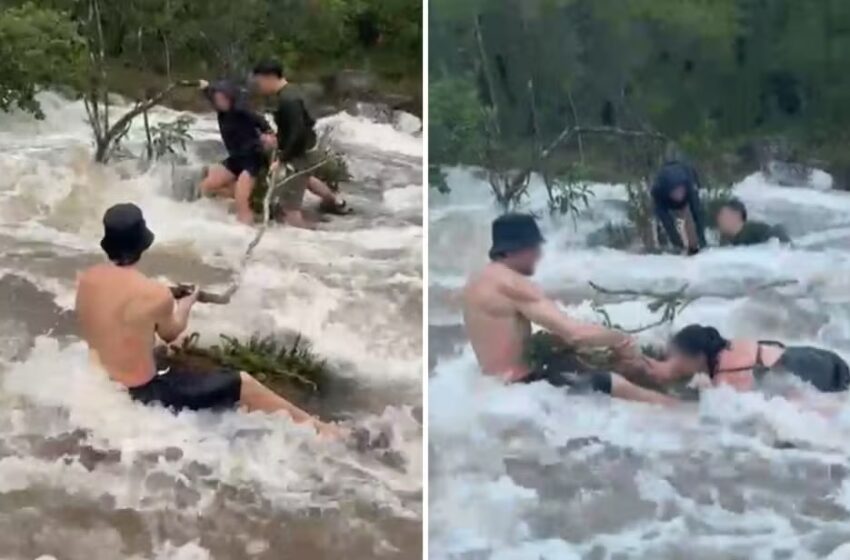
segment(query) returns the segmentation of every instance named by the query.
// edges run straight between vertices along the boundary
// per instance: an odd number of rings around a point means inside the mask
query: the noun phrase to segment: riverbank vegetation
[[[177,0],[0,0],[0,110],[20,109],[42,116],[36,93],[47,88],[63,89],[84,99],[95,139],[97,161],[106,161],[131,121],[156,103],[167,103],[182,109],[205,108],[195,90],[178,86],[197,84],[197,80],[225,77],[244,82],[256,60],[272,57],[282,61],[295,81],[316,83],[323,95],[362,98],[392,96],[397,106],[417,113],[421,102],[421,0],[246,0],[242,2]],[[121,94],[138,103],[128,112],[110,111],[112,92]]]
[[[841,0],[823,0],[816,2],[740,0],[484,0],[471,2],[432,1],[430,13],[430,151],[432,162],[444,166],[467,164],[485,168],[497,203],[508,210],[527,194],[532,172],[542,177],[553,213],[576,212],[575,190],[589,180],[628,184],[633,211],[640,214],[648,182],[663,159],[683,156],[697,164],[708,188],[722,188],[777,159],[799,168],[803,177],[814,166],[831,173],[837,188],[850,189],[850,106],[845,102],[850,81],[850,4]],[[439,166],[432,167],[432,185],[446,189]]]

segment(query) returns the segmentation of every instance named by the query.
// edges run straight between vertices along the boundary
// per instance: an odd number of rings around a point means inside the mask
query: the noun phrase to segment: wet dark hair
[[[491,250],[488,255],[491,261],[497,261],[505,259],[508,255],[508,254],[503,251],[497,251]]]
[[[691,357],[697,357],[704,356],[708,367],[708,373],[710,377],[714,377],[718,364],[718,357],[721,351],[729,348],[730,342],[721,336],[716,328],[693,324],[679,331],[672,339],[671,343],[678,350]]]
[[[107,256],[111,262],[117,266],[122,267],[135,265],[141,259],[143,252],[132,252],[134,253],[107,254]]]
[[[253,75],[270,76],[272,75],[278,78],[282,78],[284,75],[284,70],[282,64],[273,60],[266,60],[260,62],[253,67]]]
[[[726,208],[736,212],[740,215],[743,221],[746,221],[748,216],[746,207],[742,201],[736,198],[732,198],[722,204],[720,208]]]

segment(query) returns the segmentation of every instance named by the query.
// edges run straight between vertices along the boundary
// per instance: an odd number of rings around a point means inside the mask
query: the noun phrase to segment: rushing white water
[[[429,384],[430,550],[433,558],[490,558],[502,560],[607,559],[785,559],[846,558],[847,549],[836,550],[850,539],[850,405],[826,417],[799,403],[755,393],[739,394],[725,388],[704,392],[699,403],[668,410],[596,397],[570,397],[544,384],[505,387],[481,375],[460,327],[458,292],[468,273],[486,263],[491,221],[497,214],[485,182],[472,170],[454,169],[449,174],[450,195],[431,194],[429,218],[431,379]],[[714,325],[729,337],[755,337],[819,345],[850,356],[850,199],[849,193],[774,186],[756,174],[735,187],[736,194],[746,202],[753,217],[785,224],[796,243],[795,249],[769,244],[757,247],[709,250],[695,257],[637,255],[605,248],[589,249],[585,237],[608,221],[623,221],[625,193],[616,186],[597,185],[590,210],[577,221],[549,218],[540,189],[533,188],[527,209],[540,212],[547,245],[535,279],[574,316],[599,321],[589,302],[596,296],[587,281],[611,288],[664,291],[687,284],[692,294],[704,294],[670,325],[644,332],[640,342],[662,344],[673,329],[695,322]],[[656,318],[642,299],[609,303],[604,306],[614,322],[633,328],[652,323]],[[748,292],[746,288],[778,280],[795,280],[799,283],[784,289]]]
[[[0,516],[0,558],[35,558],[42,554],[64,559],[180,559],[279,558],[297,548],[299,558],[418,557],[421,544],[421,350],[422,140],[407,114],[395,125],[341,113],[319,123],[334,129],[332,138],[348,160],[354,180],[344,191],[357,214],[328,222],[315,232],[276,227],[268,231],[246,270],[242,286],[229,306],[196,305],[189,327],[211,342],[222,332],[234,336],[299,331],[346,381],[346,391],[323,406],[324,413],[392,433],[393,464],[318,439],[281,417],[238,412],[173,414],[131,403],[125,393],[92,369],[66,310],[72,309],[76,270],[102,259],[99,247],[102,211],[115,202],[138,203],[157,239],[142,261],[142,268],[164,280],[198,283],[217,292],[227,286],[254,231],[237,223],[224,204],[216,201],[177,202],[171,164],[159,164],[143,172],[136,161],[120,161],[105,167],[91,164],[90,136],[81,104],[47,93],[41,97],[47,118],[40,123],[23,114],[0,114]],[[209,149],[218,139],[214,116],[202,115],[192,127],[191,161],[210,161]],[[143,130],[136,126],[124,145],[139,154]],[[152,115],[154,122],[172,120],[178,113],[161,108]]]

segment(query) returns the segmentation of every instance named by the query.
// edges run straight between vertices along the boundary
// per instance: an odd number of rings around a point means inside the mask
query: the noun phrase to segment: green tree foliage
[[[42,117],[35,95],[39,89],[59,85],[79,83],[84,63],[84,45],[76,30],[76,26],[63,13],[47,8],[39,8],[32,4],[26,4],[19,7],[7,9],[0,8],[0,110],[8,110],[13,107],[18,107]]]
[[[430,41],[431,79],[438,83],[457,78],[474,84],[477,101],[493,113],[495,127],[484,129],[490,141],[514,147],[547,145],[568,126],[605,127],[656,132],[671,140],[704,168],[710,178],[723,182],[759,167],[770,148],[783,145],[782,158],[822,165],[846,186],[850,181],[850,3],[843,0],[796,1],[788,0],[482,0],[463,2],[437,0],[431,3]],[[656,166],[664,145],[630,144],[588,134],[575,134],[553,157],[571,164],[579,158],[596,178],[639,179]],[[442,163],[487,163],[487,158],[465,151],[434,152]],[[451,144],[452,129],[432,129],[431,145]],[[431,120],[441,120],[440,106],[432,106]],[[624,171],[628,177],[610,177]]]
[[[110,89],[127,90],[128,69],[147,77],[138,89],[140,93],[154,83],[158,88],[179,78],[245,77],[258,59],[272,57],[281,60],[298,78],[348,68],[369,70],[385,80],[385,88],[407,82],[417,89],[421,86],[421,0],[203,0],[0,0],[0,82],[7,91],[20,91],[14,98],[4,92],[3,100],[11,99],[6,105],[23,100],[27,109],[38,110],[31,92],[41,84],[52,85],[44,79],[70,68],[76,69],[80,55],[99,64],[100,53],[109,71]],[[166,79],[155,81],[157,75]]]
[[[486,110],[479,99],[473,83],[466,79],[449,77],[429,82],[429,92],[430,120],[429,125],[431,157],[438,161],[451,161],[456,158],[460,161],[478,161],[483,155],[483,143],[486,114]]]

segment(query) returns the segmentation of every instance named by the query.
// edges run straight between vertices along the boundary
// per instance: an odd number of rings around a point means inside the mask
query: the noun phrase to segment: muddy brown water
[[[72,311],[76,272],[102,260],[98,243],[102,208],[122,197],[142,205],[159,241],[140,263],[143,271],[155,277],[223,289],[236,275],[235,265],[249,238],[220,207],[206,203],[177,203],[156,169],[147,175],[121,163],[104,173],[89,166],[83,107],[52,97],[45,100],[47,127],[15,115],[0,115],[0,200],[0,461],[0,556],[5,560],[31,559],[44,555],[61,560],[189,560],[382,558],[404,560],[422,557],[421,415],[421,224],[421,160],[408,153],[397,153],[382,139],[397,138],[409,148],[418,140],[385,124],[344,115],[341,149],[350,159],[356,179],[344,190],[358,213],[324,222],[319,232],[291,233],[273,227],[246,273],[244,289],[232,306],[197,306],[191,325],[214,343],[217,334],[306,334],[339,375],[312,409],[324,417],[343,419],[390,439],[390,449],[366,452],[315,442],[279,419],[236,413],[175,415],[130,404],[119,391],[90,378]],[[200,153],[215,137],[215,119],[201,115],[194,131]]]

